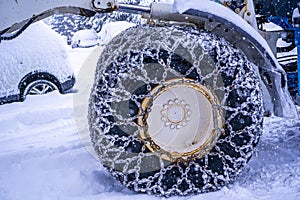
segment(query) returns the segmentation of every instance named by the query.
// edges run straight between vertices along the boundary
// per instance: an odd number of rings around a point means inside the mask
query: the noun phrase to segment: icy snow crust
[[[23,77],[32,72],[47,72],[53,75],[61,82],[64,82],[74,73],[69,64],[68,57],[62,37],[49,28],[44,22],[37,22],[29,27],[25,32],[15,39],[11,41],[5,41],[1,42],[0,47],[0,97],[10,95],[19,94],[18,86]]]

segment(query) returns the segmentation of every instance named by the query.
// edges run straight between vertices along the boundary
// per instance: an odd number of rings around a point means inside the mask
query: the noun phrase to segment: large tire
[[[192,193],[200,193],[217,190],[236,178],[250,158],[262,132],[262,98],[260,90],[260,81],[253,66],[242,53],[223,39],[217,37],[213,34],[191,28],[173,27],[138,27],[127,30],[112,40],[99,58],[96,74],[89,105],[89,123],[92,141],[96,152],[102,164],[125,186],[136,191],[168,196],[175,195],[186,195]]]

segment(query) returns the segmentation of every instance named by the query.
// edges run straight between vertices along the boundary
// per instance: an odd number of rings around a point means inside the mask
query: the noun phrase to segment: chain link
[[[91,96],[89,121],[92,141],[96,151],[103,165],[118,179],[126,186],[136,191],[158,194],[163,196],[180,195],[186,195],[192,193],[200,193],[217,190],[237,177],[251,156],[261,134],[262,116],[262,97],[260,93],[260,84],[253,66],[240,51],[234,48],[223,39],[209,33],[191,28],[173,27],[141,27],[130,29],[115,38],[104,51],[98,63],[93,92]],[[148,126],[141,127],[135,121],[141,116],[147,116],[151,109],[142,110],[141,101],[146,98],[154,98],[150,91],[157,85],[166,85],[166,81],[175,78],[184,78],[187,77],[192,78],[199,84],[203,84],[215,94],[215,101],[219,100],[221,105],[213,105],[213,109],[223,113],[225,126],[221,129],[215,126],[221,134],[214,148],[202,158],[197,154],[185,159],[179,159],[174,162],[163,159],[159,152],[152,152],[148,148],[149,141],[140,139],[139,132],[147,130]]]

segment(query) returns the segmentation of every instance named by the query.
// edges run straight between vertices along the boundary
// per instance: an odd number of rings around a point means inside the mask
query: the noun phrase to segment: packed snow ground
[[[0,200],[66,200],[133,199],[142,199],[151,200],[160,198],[143,194],[137,194],[125,188],[112,178],[101,166],[97,160],[90,152],[90,148],[86,146],[87,142],[83,138],[82,133],[78,134],[78,127],[74,118],[73,93],[62,95],[56,92],[46,95],[27,98],[25,102],[0,105]],[[236,182],[216,192],[186,197],[173,197],[169,199],[187,199],[196,200],[200,199],[213,200],[217,199],[224,200],[252,200],[256,199],[265,200],[298,200],[300,195],[300,120],[271,117],[265,119],[264,132],[257,148],[257,152]],[[83,61],[93,49],[77,49],[69,50],[72,64],[75,68],[75,73],[79,73]],[[93,79],[92,75],[86,74],[86,78]],[[78,84],[75,88],[80,92]]]

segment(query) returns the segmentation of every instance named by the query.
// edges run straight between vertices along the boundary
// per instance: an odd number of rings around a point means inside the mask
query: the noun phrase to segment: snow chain
[[[127,30],[112,40],[99,58],[94,85],[90,99],[89,112],[89,122],[92,141],[101,162],[123,185],[136,191],[166,196],[194,194],[217,190],[229,183],[237,177],[250,158],[261,134],[262,128],[262,97],[260,91],[260,84],[253,64],[249,62],[243,54],[223,39],[209,33],[191,28],[173,27],[137,27]],[[166,159],[162,154],[159,147],[153,151],[148,147],[156,145],[148,138],[142,138],[140,133],[148,129],[147,123],[142,126],[136,122],[141,117],[147,117],[151,111],[153,104],[144,110],[142,104],[145,98],[155,99],[155,95],[151,92],[156,86],[168,87],[168,81],[173,79],[183,82],[190,79],[194,83],[208,88],[220,104],[213,104],[212,109],[223,114],[222,127],[218,129],[217,121],[213,123],[214,129],[218,132],[215,144],[204,154],[196,153],[176,159]]]

